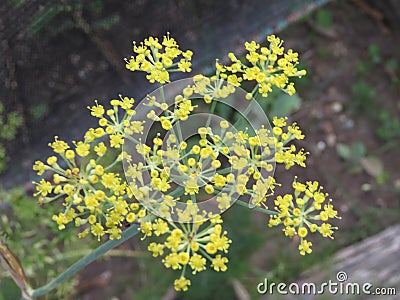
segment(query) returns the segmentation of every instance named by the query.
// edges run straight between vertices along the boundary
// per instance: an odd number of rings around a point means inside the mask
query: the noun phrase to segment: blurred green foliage
[[[376,156],[372,155],[368,155],[365,147],[363,143],[359,142],[355,142],[350,145],[347,145],[339,143],[336,146],[336,150],[338,154],[345,162],[345,167],[349,173],[358,173],[363,170],[369,175],[375,178],[378,184],[383,184],[387,179],[387,175],[384,171],[383,164],[380,158]]]
[[[47,31],[52,35],[56,35],[70,29],[76,28],[83,29],[86,33],[89,28],[83,28],[89,25],[91,30],[108,30],[120,20],[118,14],[107,15],[104,2],[103,0],[83,1],[85,0],[66,0],[64,1],[50,1],[34,14],[28,28],[28,32],[33,35],[37,34],[43,31]],[[31,2],[28,0],[9,0],[10,6],[14,8],[23,7]],[[82,17],[82,14],[89,15],[89,19],[94,20],[88,24],[81,24],[76,16]]]
[[[385,61],[382,57],[379,47],[377,44],[372,43],[368,48],[368,55],[369,59],[365,61],[358,61],[356,65],[356,70],[361,76],[360,80],[355,83],[351,86],[353,98],[351,102],[351,107],[356,115],[365,114],[370,116],[373,121],[377,123],[376,130],[376,134],[379,138],[387,143],[391,143],[395,147],[400,145],[400,142],[394,143],[400,136],[400,118],[392,115],[388,110],[377,106],[376,101],[377,94],[374,88],[363,79],[367,78],[372,69],[377,66],[382,65],[389,76],[391,80],[392,87],[398,88],[400,84],[400,78],[398,73],[399,67],[397,60],[394,58],[390,58]]]
[[[400,137],[400,118],[398,117],[392,117],[389,112],[390,111],[384,110],[382,110],[379,115],[379,126],[376,131],[378,136],[378,137],[387,142],[388,142],[394,139],[399,139]]]
[[[316,23],[321,27],[325,29],[327,29],[331,27],[333,22],[333,18],[332,14],[329,10],[323,9],[318,9],[315,15]]]
[[[366,76],[370,70],[372,66],[370,62],[371,61],[358,61],[356,65],[356,69],[359,74],[363,76]]]
[[[93,241],[83,244],[76,236],[76,231],[72,228],[63,231],[59,231],[55,222],[51,219],[53,214],[60,209],[56,206],[49,206],[45,209],[39,206],[34,198],[27,195],[25,189],[21,187],[5,190],[0,185],[0,233],[3,241],[20,260],[26,274],[34,287],[43,285],[63,271],[73,262],[82,255],[82,250],[89,249]],[[19,299],[20,292],[18,287],[17,287],[4,269],[0,274],[0,299]],[[68,299],[74,289],[76,282],[73,280],[68,280],[57,291],[47,296],[43,299]]]
[[[362,168],[359,163],[360,159],[364,157],[366,154],[366,150],[364,145],[360,142],[354,142],[353,144],[349,145],[347,145],[339,143],[336,145],[336,150],[338,154],[345,162],[345,166],[348,172],[353,173],[358,173],[362,171]]]
[[[374,64],[378,64],[381,63],[382,60],[379,47],[377,44],[372,43],[368,48],[368,53],[371,59]]]
[[[49,114],[50,110],[48,105],[44,103],[39,103],[41,104],[32,105],[34,106],[30,107],[29,112],[32,117],[35,121],[37,121],[41,120]]]
[[[374,111],[374,101],[376,97],[376,92],[374,88],[365,82],[367,81],[360,79],[352,85],[351,88],[352,95],[353,97],[350,103],[351,108],[356,115],[360,115],[364,114],[368,115]]]
[[[394,71],[398,70],[399,65],[398,64],[397,60],[394,58],[392,58],[388,60],[385,65],[387,69]]]
[[[6,113],[4,105],[0,102],[0,173],[5,170],[8,159],[9,160],[6,154],[6,143],[12,140],[16,137],[18,129],[22,125],[23,119],[22,117],[17,111],[7,112]]]

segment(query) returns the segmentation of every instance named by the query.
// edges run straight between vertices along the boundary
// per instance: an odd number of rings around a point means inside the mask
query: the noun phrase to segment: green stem
[[[251,101],[243,113],[238,112],[238,116],[241,116],[241,118],[240,118],[235,122],[234,127],[234,128],[238,128],[236,129],[240,130],[240,126],[242,126],[242,123],[247,121],[246,116],[247,118],[247,114],[251,111],[253,105],[253,101]]]
[[[119,158],[117,157],[114,162],[105,168],[104,167],[104,171],[106,171],[106,172],[116,165],[119,161],[120,162],[122,161],[117,159]]]
[[[274,211],[269,210],[256,206],[252,208],[249,207],[249,204],[243,201],[239,200],[238,200],[234,203],[236,203],[244,207],[248,208],[261,212],[271,215],[276,215],[279,213]]]
[[[205,128],[206,126],[206,128],[209,127],[211,121],[211,117],[213,114],[216,107],[217,102],[218,101],[214,100],[211,105],[208,118],[206,124]]]
[[[45,285],[32,291],[31,298],[36,298],[43,295],[47,294],[51,291],[57,287],[63,282],[94,261],[104,254],[108,251],[118,246],[138,233],[138,227],[132,226],[121,233],[121,238],[117,240],[110,240],[103,244],[81,259],[72,265],[60,275]]]
[[[173,125],[177,127],[178,135],[176,133],[174,127],[172,127],[172,132],[176,137],[177,135],[178,141],[178,145],[185,140],[183,140],[182,131],[180,125],[180,120],[178,119]],[[162,85],[160,85],[159,90],[160,88],[160,93],[162,100],[163,103],[166,103],[165,93],[164,90],[164,86]],[[167,110],[165,113],[166,117],[168,115]],[[183,161],[186,161],[186,159],[183,159]],[[182,152],[186,153],[185,151]]]
[[[197,201],[196,196],[194,194],[190,194],[191,199],[193,203],[196,203]]]
[[[136,139],[129,135],[125,135],[125,139],[126,138],[136,144],[137,144],[141,143]]]
[[[169,193],[169,195],[175,197],[179,195],[177,194],[182,194],[184,190],[185,189],[181,186],[177,186],[179,187],[176,187],[176,189]]]
[[[104,255],[107,257],[138,257],[145,256],[145,253],[140,251],[127,250],[111,249],[113,250],[108,250],[110,251]],[[60,254],[56,255],[55,260],[56,261],[60,261],[69,259],[74,258],[80,256],[86,255],[92,252],[92,249],[85,249],[81,250],[71,251],[65,254]]]
[[[381,147],[374,151],[373,150],[373,154],[378,155],[380,155],[385,152],[396,146],[397,146],[398,142],[396,141],[391,141],[385,144]]]

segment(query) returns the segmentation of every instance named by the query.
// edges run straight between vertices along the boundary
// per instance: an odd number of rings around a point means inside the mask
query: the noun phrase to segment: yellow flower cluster
[[[216,75],[212,76],[209,78],[202,75],[197,75],[193,77],[194,84],[190,88],[190,85],[187,89],[202,96],[205,103],[209,104],[213,101],[217,99],[224,99],[235,92],[235,84],[229,83],[225,80],[220,77],[221,74],[217,71]]]
[[[131,71],[143,71],[149,74],[145,77],[152,83],[157,82],[161,84],[169,82],[169,73],[177,71],[186,72],[191,72],[191,60],[193,52],[189,50],[185,51],[180,50],[179,47],[174,38],[170,37],[169,32],[160,43],[157,38],[151,37],[146,39],[138,45],[134,42],[133,50],[136,55],[131,57],[130,59],[125,59],[126,63],[126,68]]]
[[[186,270],[190,268],[193,274],[206,270],[208,260],[212,269],[218,272],[227,270],[226,264],[229,260],[221,254],[227,253],[231,242],[227,237],[227,232],[222,230],[222,220],[219,215],[209,220],[207,227],[203,222],[198,222],[186,224],[167,222],[162,219],[156,219],[146,232],[147,237],[152,234],[163,237],[163,243],[151,242],[148,247],[148,251],[152,252],[153,257],[164,256],[162,261],[165,267],[175,270],[181,270],[180,278],[176,279],[174,285],[176,290],[181,290],[186,291],[191,283],[189,279],[186,279],[185,274]]]
[[[124,143],[124,134],[129,133],[131,138],[136,133],[140,133],[142,125],[128,120],[136,113],[132,108],[135,101],[131,98],[120,96],[119,100],[111,100],[112,109],[107,110],[96,102],[94,106],[89,107],[92,115],[99,119],[99,128],[91,128],[85,133],[83,141],[74,142],[73,148],[67,143],[55,137],[55,141],[48,144],[58,156],[50,156],[45,162],[36,161],[33,168],[40,177],[47,170],[51,175],[51,181],[42,179],[38,182],[34,182],[37,191],[35,196],[40,196],[39,203],[47,203],[62,198],[65,211],[53,216],[53,220],[58,224],[60,230],[64,229],[68,223],[74,222],[76,227],[86,227],[78,236],[83,237],[90,233],[99,239],[106,234],[112,239],[120,237],[122,223],[126,221],[132,222],[137,218],[143,218],[146,214],[145,209],[139,209],[138,203],[128,203],[127,199],[131,198],[132,193],[126,182],[121,177],[121,159],[129,159],[129,155],[122,153],[115,154],[113,149],[119,149]],[[124,116],[119,118],[119,107],[124,111]],[[106,143],[105,137],[109,137]]]
[[[302,167],[307,166],[305,165],[306,155],[310,153],[308,153],[301,149],[297,152],[295,145],[286,146],[290,141],[295,140],[301,140],[305,138],[302,132],[295,122],[291,125],[287,125],[286,118],[280,118],[274,117],[272,122],[274,126],[272,129],[275,139],[276,152],[275,155],[276,162],[279,163],[285,164],[285,168],[288,169],[296,164]],[[286,128],[286,131],[283,130]]]
[[[274,201],[275,209],[279,214],[270,216],[269,225],[271,227],[283,224],[284,228],[283,231],[286,236],[293,237],[297,234],[300,238],[300,243],[298,247],[301,255],[310,254],[312,251],[311,247],[312,243],[306,239],[309,233],[319,232],[324,237],[328,237],[333,239],[333,230],[338,228],[328,223],[329,219],[338,218],[336,209],[334,210],[331,199],[328,200],[328,194],[322,192],[322,188],[317,181],[308,181],[304,184],[299,182],[295,179],[292,185],[294,190],[294,194],[286,194],[283,196],[278,196]],[[315,223],[315,221],[319,222],[319,225]]]
[[[65,210],[52,217],[61,230],[72,224],[80,228],[80,238],[90,234],[98,238],[119,239],[125,223],[135,223],[145,238],[154,239],[147,247],[154,257],[161,257],[164,267],[182,271],[174,283],[175,290],[186,291],[191,284],[185,273],[190,269],[193,274],[204,271],[208,266],[218,272],[227,270],[228,259],[225,255],[231,243],[222,227],[221,214],[235,202],[253,207],[271,216],[269,226],[284,225],[284,232],[288,237],[300,236],[299,254],[311,253],[311,242],[306,239],[309,232],[319,232],[322,236],[332,238],[334,227],[327,222],[338,214],[317,182],[300,183],[295,179],[293,183],[294,193],[276,197],[274,201],[270,200],[279,184],[273,176],[274,163],[283,164],[287,170],[295,165],[304,167],[307,153],[290,142],[305,139],[297,123],[287,124],[287,118],[272,118],[272,128],[235,129],[227,120],[196,125],[197,133],[184,141],[181,128],[200,106],[214,113],[217,101],[233,94],[244,81],[255,81],[258,85],[243,98],[249,99],[258,93],[265,98],[274,85],[291,95],[296,91],[288,78],[305,75],[305,71],[297,69],[298,54],[290,50],[285,54],[280,38],[268,36],[269,48],[263,47],[254,42],[246,43],[247,55],[245,64],[230,53],[231,66],[223,66],[217,62],[215,75],[209,77],[198,75],[171,101],[164,96],[163,84],[169,82],[169,73],[177,71],[190,72],[192,51],[180,51],[177,42],[167,34],[160,42],[153,36],[134,46],[135,55],[125,62],[130,71],[145,71],[149,82],[162,84],[158,96],[148,96],[141,107],[134,108],[134,98],[120,96],[110,101],[109,110],[97,102],[88,108],[92,116],[98,119],[98,127],[87,130],[83,139],[71,145],[57,137],[49,145],[55,153],[44,162],[36,161],[33,168],[42,179],[35,183],[39,203],[47,203],[61,199]],[[158,132],[146,132],[148,124],[157,123]],[[144,115],[135,112],[146,108]],[[207,207],[207,200],[215,201]],[[275,211],[268,210],[268,205],[273,207]]]
[[[174,105],[170,107],[166,102],[157,102],[155,96],[147,97],[148,102],[147,106],[155,108],[147,114],[147,119],[159,122],[164,130],[170,130],[175,122],[179,121],[183,121],[187,119],[190,114],[196,106],[192,106],[192,101],[186,98],[190,96],[186,88],[182,95],[176,95],[174,101]],[[160,111],[164,114],[161,117],[157,115],[156,111]]]
[[[273,35],[266,37],[270,47],[262,47],[254,41],[245,43],[245,47],[248,53],[245,57],[245,63],[237,58],[234,53],[229,53],[228,56],[232,63],[230,66],[223,66],[217,60],[216,65],[217,70],[221,73],[221,77],[234,85],[238,86],[244,81],[249,81],[256,82],[256,86],[254,90],[248,94],[248,99],[251,99],[257,91],[263,97],[267,97],[272,90],[273,85],[278,88],[291,95],[296,93],[294,83],[289,81],[290,77],[301,77],[306,75],[306,70],[297,70],[298,60],[298,53],[294,52],[290,49],[284,54],[283,40]]]

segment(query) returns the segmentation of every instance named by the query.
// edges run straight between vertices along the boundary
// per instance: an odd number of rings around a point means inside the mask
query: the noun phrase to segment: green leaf
[[[363,157],[360,159],[360,163],[366,173],[373,177],[377,178],[378,177],[382,174],[384,170],[383,165],[381,160],[380,160],[376,157],[368,156],[370,157]]]
[[[28,29],[31,34],[34,35],[38,33],[43,29],[49,25],[58,15],[64,11],[66,6],[63,4],[53,4],[35,14],[32,18],[32,21]]]
[[[104,4],[102,0],[93,0],[89,2],[89,6],[88,7],[91,13],[95,14],[94,15],[98,16],[103,12],[104,8]]]
[[[394,58],[392,58],[388,60],[385,65],[387,69],[394,71],[398,69],[399,66],[397,60]]]
[[[352,85],[351,89],[353,98],[349,103],[349,105],[355,115],[360,115],[364,114],[367,115],[375,114],[376,110],[374,100],[376,97],[376,92],[374,88],[370,85],[366,83],[362,78]]]
[[[366,152],[364,145],[360,142],[356,142],[352,144],[351,149],[351,157],[352,159],[357,161],[361,159],[361,158],[365,156],[365,152]]]
[[[107,31],[108,30],[114,25],[118,23],[120,19],[119,15],[115,14],[108,16],[101,20],[96,22],[92,25],[92,28],[96,29],[105,30]]]
[[[336,150],[339,156],[344,159],[347,160],[349,160],[351,156],[351,154],[350,147],[347,146],[343,144],[339,143],[336,146]]]
[[[370,70],[371,70],[372,66],[371,62],[367,61],[358,61],[356,67],[357,72],[362,75],[367,75]]]
[[[380,50],[377,44],[371,44],[368,49],[368,52],[373,62],[373,63],[377,64],[381,62]]]

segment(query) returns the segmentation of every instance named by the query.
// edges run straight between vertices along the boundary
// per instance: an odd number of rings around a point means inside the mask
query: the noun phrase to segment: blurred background
[[[73,229],[59,234],[50,217],[57,207],[40,208],[31,196],[33,189],[31,181],[36,179],[31,167],[35,160],[42,159],[51,153],[47,145],[56,135],[67,141],[81,138],[85,129],[96,124],[85,108],[96,99],[104,103],[121,93],[139,100],[153,89],[143,76],[126,70],[123,58],[131,55],[133,40],[139,41],[150,35],[160,37],[168,31],[176,38],[182,49],[190,49],[195,52],[193,74],[212,71],[215,58],[225,60],[227,52],[234,51],[240,56],[245,41],[264,42],[266,34],[276,33],[285,41],[285,48],[298,51],[303,68],[307,69],[309,75],[296,81],[298,93],[294,98],[275,93],[277,105],[272,108],[277,115],[289,115],[289,119],[299,123],[307,138],[297,145],[311,152],[306,169],[294,168],[288,173],[278,168],[276,175],[278,181],[289,187],[294,174],[305,180],[319,180],[333,199],[342,219],[336,222],[340,228],[333,240],[315,238],[312,256],[299,257],[296,241],[290,242],[279,229],[269,229],[265,215],[235,207],[226,212],[226,227],[233,241],[228,272],[221,274],[209,271],[196,275],[189,291],[183,294],[174,292],[172,286],[176,274],[167,270],[147,252],[145,243],[135,240],[127,242],[81,272],[46,299],[260,299],[256,286],[266,278],[274,282],[334,279],[338,270],[347,271],[350,281],[365,280],[373,275],[376,285],[400,287],[399,243],[400,197],[400,53],[400,1],[348,0],[328,1],[314,0],[224,1],[163,1],[3,0],[0,6],[0,229],[9,246],[19,257],[32,283],[37,286],[45,283],[96,246],[97,241],[83,242],[78,240]],[[0,300],[19,299],[18,290],[2,269],[0,275]],[[353,299],[375,299],[362,296]]]

